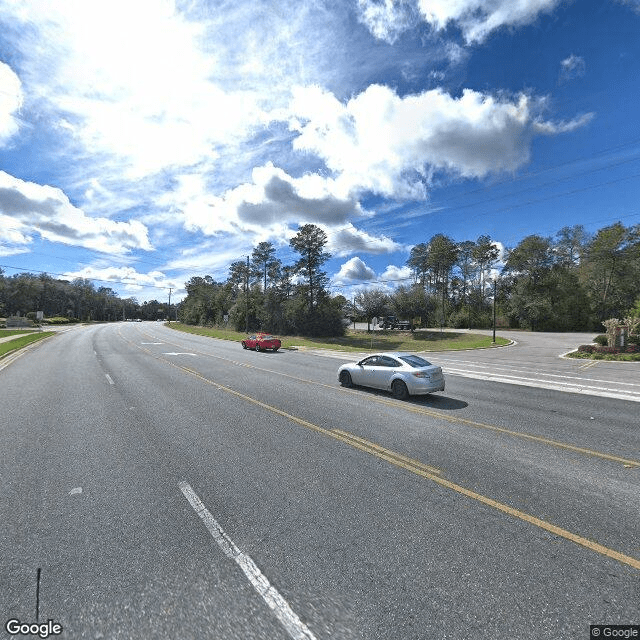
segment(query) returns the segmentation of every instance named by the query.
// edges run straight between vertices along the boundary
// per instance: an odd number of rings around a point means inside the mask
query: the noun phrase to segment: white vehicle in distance
[[[382,352],[368,356],[361,361],[342,365],[338,370],[338,379],[342,386],[349,387],[356,385],[391,391],[396,399],[404,399],[411,395],[422,395],[445,390],[445,381],[441,367],[432,364],[420,356],[404,352]]]

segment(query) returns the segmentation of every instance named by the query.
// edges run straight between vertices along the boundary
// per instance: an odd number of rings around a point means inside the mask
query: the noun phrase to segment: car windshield
[[[271,340],[275,339],[274,336],[268,335],[264,335],[259,337],[263,340]]]
[[[425,367],[427,366],[431,366],[430,362],[416,355],[408,355],[406,356],[401,356],[400,359],[415,368]]]

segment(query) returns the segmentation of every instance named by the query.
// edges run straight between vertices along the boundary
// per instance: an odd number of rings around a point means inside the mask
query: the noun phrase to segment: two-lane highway
[[[445,394],[399,402],[382,393],[340,387],[336,379],[337,360],[298,351],[263,353],[243,351],[240,345],[177,332],[156,323],[123,323],[82,328],[53,338],[1,370],[0,501],[3,529],[0,545],[0,609],[4,618],[29,623],[51,620],[63,626],[62,638],[372,638],[405,640],[431,638],[587,638],[590,623],[639,623],[640,581],[640,434],[637,428],[637,403],[449,376]]]

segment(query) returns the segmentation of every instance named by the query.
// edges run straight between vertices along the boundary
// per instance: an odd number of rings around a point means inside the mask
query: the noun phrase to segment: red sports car
[[[263,333],[259,333],[243,339],[241,343],[244,349],[254,349],[257,351],[270,350],[277,351],[281,346],[281,341],[277,338],[271,335]]]

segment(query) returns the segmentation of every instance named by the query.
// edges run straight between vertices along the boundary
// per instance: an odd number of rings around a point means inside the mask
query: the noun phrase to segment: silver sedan
[[[384,352],[371,355],[358,362],[350,363],[341,366],[338,371],[338,379],[342,386],[349,387],[355,385],[369,387],[391,391],[396,398],[404,399],[410,395],[421,395],[445,390],[445,381],[441,367],[432,364],[420,356],[403,352]]]

